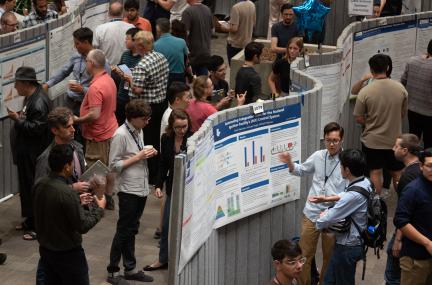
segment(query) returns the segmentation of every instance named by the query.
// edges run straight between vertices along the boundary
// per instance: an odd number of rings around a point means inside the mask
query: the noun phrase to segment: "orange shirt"
[[[97,141],[97,142],[104,141],[112,137],[118,126],[115,115],[116,105],[116,92],[117,94],[116,86],[112,78],[105,72],[96,75],[91,82],[88,90],[83,100],[80,110],[80,117],[87,115],[91,107],[100,107],[101,109],[100,115],[98,119],[90,123],[84,123],[81,125],[82,129],[82,135],[87,139]]]
[[[147,31],[152,32],[152,30],[151,23],[146,19],[142,17],[137,17],[137,18],[134,22],[130,22],[126,17],[122,19],[124,20],[123,21],[134,25],[137,28],[143,31]]]

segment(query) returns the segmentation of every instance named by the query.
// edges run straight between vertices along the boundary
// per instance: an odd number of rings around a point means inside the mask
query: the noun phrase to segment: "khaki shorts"
[[[109,165],[109,155],[111,139],[109,139],[104,141],[98,142],[90,140],[86,140],[86,147],[85,158],[87,165],[86,164],[87,169],[93,165],[97,160],[99,160],[107,166]]]

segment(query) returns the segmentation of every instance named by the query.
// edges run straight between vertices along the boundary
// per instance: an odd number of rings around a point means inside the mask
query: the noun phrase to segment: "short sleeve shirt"
[[[237,27],[237,32],[230,32],[227,40],[230,45],[236,48],[244,48],[252,39],[252,35],[254,26],[256,21],[256,17],[255,4],[250,1],[244,1],[236,4],[232,7],[230,15],[230,24]]]
[[[192,132],[196,132],[201,126],[206,119],[212,114],[217,112],[216,108],[212,105],[210,103],[204,102],[197,100],[192,100],[194,101],[190,102],[186,110],[186,111],[190,117],[192,126],[191,130]]]
[[[401,83],[390,79],[379,79],[372,82],[362,89],[358,95],[354,110],[354,116],[365,116],[365,127],[361,137],[361,141],[366,147],[374,149],[392,149],[396,139],[402,132],[402,114],[405,114],[407,107],[407,99],[408,93]]]
[[[137,18],[134,22],[130,22],[127,18],[124,18],[123,21],[127,23],[132,24],[137,28],[143,31],[147,31],[152,32],[152,30],[151,23],[146,19],[142,17],[137,17]]]
[[[85,123],[81,125],[84,138],[96,141],[104,141],[112,137],[118,126],[115,115],[116,105],[116,87],[112,78],[105,72],[102,73],[95,76],[90,84],[88,91],[85,96],[80,109],[80,117],[84,116],[88,114],[91,108],[96,107],[101,107],[101,112],[99,118],[90,123]]]
[[[277,42],[277,47],[283,48],[287,48],[286,47],[291,38],[301,35],[300,34],[298,30],[296,22],[294,22],[290,25],[286,25],[282,22],[278,23],[274,24],[271,29],[271,38],[276,37],[278,41]],[[278,54],[278,58],[280,58],[283,56],[280,54]]]

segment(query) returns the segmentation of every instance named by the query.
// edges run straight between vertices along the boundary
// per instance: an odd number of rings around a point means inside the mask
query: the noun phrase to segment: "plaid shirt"
[[[148,103],[160,103],[164,101],[166,97],[166,93],[169,71],[168,62],[162,54],[154,51],[152,51],[143,56],[141,60],[133,70],[132,74],[134,87],[142,88],[144,90],[139,94],[134,94],[130,89],[129,94],[131,99],[135,98],[144,99]]]
[[[31,12],[28,16],[24,17],[23,22],[23,28],[27,28],[33,26],[44,23],[50,20],[57,19],[58,17],[57,11],[49,10],[49,8],[44,18],[40,17],[41,16],[34,11]]]

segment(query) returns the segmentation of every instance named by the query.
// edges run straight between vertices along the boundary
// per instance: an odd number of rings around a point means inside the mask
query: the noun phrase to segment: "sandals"
[[[29,241],[33,241],[37,239],[37,235],[36,232],[32,231],[29,231],[25,233],[22,238],[23,238],[23,240]]]

